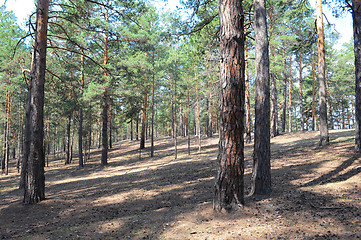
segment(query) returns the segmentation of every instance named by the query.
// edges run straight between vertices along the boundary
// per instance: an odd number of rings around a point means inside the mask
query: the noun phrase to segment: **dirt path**
[[[189,157],[186,150],[186,138],[179,138],[180,151],[176,160],[173,156],[173,141],[167,138],[157,139],[155,157],[150,159],[148,147],[139,157],[138,145],[136,142],[125,141],[115,145],[110,153],[109,166],[101,168],[99,152],[94,152],[84,169],[78,169],[76,163],[66,166],[59,160],[50,160],[50,167],[46,167],[46,192],[47,200],[33,206],[24,206],[21,202],[21,192],[16,188],[19,178],[13,167],[9,176],[0,176],[0,239],[196,239],[354,239],[361,238],[361,169],[360,158],[353,157],[353,131],[331,131],[331,144],[323,149],[317,146],[317,132],[285,134],[272,139],[272,161],[273,193],[266,198],[258,197],[247,198],[244,211],[228,215],[212,212],[213,185],[216,163],[218,138],[203,139],[201,154],[197,152],[196,139],[192,139],[192,153]],[[252,145],[246,145],[246,192],[249,187]]]

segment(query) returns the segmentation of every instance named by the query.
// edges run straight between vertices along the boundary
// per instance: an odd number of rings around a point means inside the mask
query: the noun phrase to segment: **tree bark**
[[[243,179],[244,171],[244,98],[244,76],[245,72],[244,45],[244,16],[242,6],[242,1],[219,0],[220,42],[220,135],[218,161],[213,208],[218,211],[224,211],[239,210],[244,205],[244,183]]]
[[[271,192],[271,172],[270,159],[271,155],[270,148],[270,95],[269,64],[269,56],[268,45],[269,47],[267,32],[266,9],[266,4],[265,0],[254,0],[255,16],[255,49],[256,57],[255,62],[256,68],[255,75],[255,127],[254,146],[253,161],[252,184],[251,194],[267,194]]]
[[[146,127],[147,113],[148,97],[147,93],[145,91],[144,96],[144,105],[143,110],[142,125],[141,132],[140,145],[140,149],[144,149],[145,147],[145,141]]]
[[[316,114],[316,100],[315,102],[316,94],[316,79],[315,74],[316,76],[315,69],[315,65],[316,64],[312,63],[312,77],[313,81],[312,88],[312,131],[315,131]]]
[[[201,132],[200,115],[199,98],[198,84],[196,82],[196,98],[197,114],[197,128],[198,144],[198,151],[200,154],[201,150]]]
[[[300,51],[299,53],[299,81],[300,87],[299,85],[300,99],[300,104],[301,122],[301,131],[305,131],[305,124],[304,120],[305,118],[304,114],[303,99],[303,77],[302,70],[303,72],[302,60],[302,56]]]
[[[283,40],[282,42],[282,49],[283,67],[283,73],[284,77],[283,90],[283,96],[282,107],[282,111],[281,124],[282,132],[285,132],[286,130],[286,115],[287,97],[287,80],[286,65],[285,46],[285,44]]]
[[[108,101],[109,99],[107,86],[103,93],[102,112],[102,150],[101,163],[102,165],[106,165],[108,164],[107,160],[108,156],[108,111],[109,105]],[[105,26],[104,41],[104,65],[107,65],[108,61],[108,43],[109,39],[108,35],[109,35],[107,26],[106,28]],[[109,1],[107,0],[106,4],[105,13],[105,20],[107,24],[109,21],[109,10],[108,5]],[[104,71],[104,81],[106,82],[109,75],[107,71]]]
[[[155,100],[155,61],[155,54],[153,49],[152,64],[153,69],[152,76],[152,111],[151,128],[151,152],[150,156],[153,157],[154,155],[154,124]]]
[[[251,120],[250,103],[249,76],[249,67],[248,50],[246,46],[245,49],[245,92],[246,110],[246,143],[251,143]]]
[[[354,38],[354,44],[355,66],[355,121],[356,119],[355,126],[355,153],[361,153],[361,0],[353,0],[352,3],[353,28],[354,34],[353,33]]]
[[[103,95],[103,101],[102,110],[103,108],[102,115],[102,150],[101,163],[102,165],[106,165],[108,164],[107,160],[108,156],[108,126],[107,128],[108,120],[108,91],[106,90]]]
[[[288,85],[289,85],[288,92],[288,132],[292,132],[292,55],[290,58],[289,68]]]
[[[319,90],[319,105],[320,117],[319,115],[320,123],[320,138],[319,145],[321,146],[329,144],[329,138],[327,120],[327,114],[326,91],[325,67],[325,51],[324,36],[323,19],[322,4],[322,0],[317,0],[317,23],[318,45],[318,68]]]
[[[78,150],[79,166],[80,168],[84,167],[83,148],[83,104],[84,103],[80,102],[79,112],[78,131]],[[84,55],[82,51],[81,60],[81,77],[80,82],[80,94],[81,98],[83,95],[84,84],[85,86],[84,77]]]
[[[45,181],[44,168],[45,158],[43,145],[44,133],[44,122],[43,118],[44,112],[44,90],[46,63],[47,30],[48,18],[49,0],[38,0],[37,2],[35,38],[33,49],[33,55],[31,72],[30,76],[29,97],[28,105],[26,115],[26,123],[23,164],[24,172],[24,198],[23,200],[25,204],[33,204],[45,199]]]
[[[70,159],[70,145],[71,139],[70,134],[71,136],[70,132],[71,126],[71,113],[69,113],[68,119],[66,127],[66,136],[65,153],[65,164],[70,164],[71,160]]]

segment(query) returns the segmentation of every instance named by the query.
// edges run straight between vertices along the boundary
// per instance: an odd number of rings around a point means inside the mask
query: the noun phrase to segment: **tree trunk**
[[[251,122],[250,103],[250,99],[249,80],[249,67],[248,50],[246,46],[245,48],[245,92],[246,110],[246,143],[251,143]]]
[[[282,48],[283,66],[284,79],[283,88],[283,94],[282,111],[281,124],[283,134],[286,130],[286,115],[287,97],[287,81],[286,64],[285,48],[285,44],[283,40],[282,42]]]
[[[109,100],[108,89],[105,89],[103,94],[102,111],[102,150],[101,163],[102,165],[106,165],[108,164],[107,160],[108,156],[108,149],[109,145],[108,138],[108,118]],[[105,30],[104,36],[103,34],[104,40],[104,59],[103,61],[105,66],[107,65],[108,61],[108,44],[109,38],[108,27],[105,27],[104,32]],[[105,14],[105,22],[108,23],[109,21],[109,10],[108,5],[109,1],[108,0],[106,1]],[[107,71],[104,71],[104,82],[106,82],[109,74]]]
[[[361,0],[352,0],[352,8],[354,39],[354,44],[355,66],[355,118],[356,122],[355,127],[355,153],[361,153]]]
[[[22,167],[24,168],[24,204],[33,204],[45,199],[45,181],[44,168],[45,158],[43,145],[44,133],[43,109],[44,105],[44,90],[46,63],[47,30],[48,18],[49,0],[38,0],[37,2],[35,39],[34,43],[32,64],[30,77],[30,81],[28,103],[26,115],[26,125],[24,147],[24,154]]]
[[[316,88],[315,65],[316,64],[312,63],[312,77],[313,81],[312,88],[312,131],[315,131],[316,113],[316,100],[315,102],[316,94]]]
[[[253,166],[251,190],[251,194],[267,194],[271,192],[271,172],[270,159],[271,155],[270,148],[270,92],[269,87],[270,83],[269,76],[269,55],[268,46],[269,46],[267,33],[266,10],[266,4],[265,0],[254,0],[255,14],[255,51],[256,57],[255,62],[256,68],[255,75],[255,130],[254,143]]]
[[[290,57],[289,76],[288,75],[289,84],[288,82],[289,87],[288,92],[289,90],[288,95],[289,100],[288,103],[288,131],[291,132],[292,132],[292,71],[291,73],[292,65],[292,57]]]
[[[136,141],[139,141],[139,114],[138,112],[136,119],[136,130],[135,134],[136,138]]]
[[[199,100],[198,85],[196,82],[196,98],[197,114],[197,128],[198,144],[198,152],[201,152],[201,132],[200,117],[200,113]]]
[[[133,117],[131,117],[130,124],[130,140],[133,141]]]
[[[103,107],[102,116],[102,150],[101,163],[102,165],[106,165],[108,164],[107,160],[108,156],[108,129],[107,125],[108,121],[108,93],[107,89],[104,93],[103,98],[103,104],[102,109]]]
[[[66,136],[65,153],[65,164],[70,164],[70,143],[71,139],[70,134],[71,136],[70,132],[71,126],[71,113],[69,113],[68,120],[66,127]]]
[[[147,93],[144,93],[144,101],[143,114],[142,123],[141,134],[140,145],[140,149],[144,149],[145,147],[145,139],[146,129],[147,113],[148,97]]]
[[[329,138],[327,122],[327,114],[326,91],[325,67],[325,51],[324,36],[323,19],[322,4],[322,0],[317,0],[317,23],[318,45],[318,68],[319,90],[319,96],[320,128],[320,138],[319,145],[321,146],[329,144]]]
[[[79,111],[78,130],[78,153],[79,163],[79,167],[84,167],[83,148],[83,104],[84,103],[80,102]],[[81,71],[80,94],[81,98],[83,95],[84,84],[85,86],[84,79],[84,55],[82,51],[81,60]]]
[[[300,51],[299,56],[299,81],[300,87],[299,85],[300,97],[300,104],[301,122],[301,131],[305,131],[305,124],[304,119],[305,119],[304,115],[303,100],[303,77],[302,70],[303,72],[302,60],[302,56]]]
[[[154,155],[154,120],[155,96],[155,64],[154,60],[155,54],[153,49],[153,55],[152,64],[153,68],[152,77],[152,110],[151,127],[151,152],[150,156],[153,157]]]
[[[220,107],[220,132],[219,149],[217,171],[213,208],[218,211],[224,211],[239,210],[244,205],[244,183],[243,179],[244,171],[244,97],[244,67],[244,29],[243,25],[244,21],[244,16],[242,6],[242,1],[237,1],[219,0],[220,41]]]
[[[108,143],[109,149],[112,149],[112,143],[113,145],[112,137],[112,133],[113,135],[112,130],[113,130],[112,125],[112,107],[111,102],[112,102],[110,98],[109,97],[110,107],[109,105],[108,120]]]

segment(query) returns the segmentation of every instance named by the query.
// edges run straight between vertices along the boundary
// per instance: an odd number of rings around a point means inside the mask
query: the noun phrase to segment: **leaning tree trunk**
[[[28,99],[28,103],[26,115],[25,137],[23,162],[24,174],[23,178],[24,182],[24,204],[33,204],[45,199],[45,180],[44,169],[45,159],[43,143],[44,135],[44,122],[43,118],[44,110],[44,90],[46,63],[47,30],[48,18],[49,0],[38,0],[37,2],[35,38],[33,49],[33,55]]]
[[[255,63],[256,67],[255,78],[255,131],[254,142],[253,167],[251,188],[251,194],[267,194],[271,192],[271,172],[270,159],[271,155],[270,146],[270,92],[269,88],[270,83],[269,76],[269,57],[266,15],[266,4],[265,0],[254,0],[255,16],[255,52],[256,56]]]
[[[319,144],[320,146],[329,144],[329,138],[327,120],[327,114],[326,91],[325,67],[325,52],[323,20],[322,4],[322,0],[317,0],[317,23],[318,45],[318,68],[319,90],[319,95],[320,127],[320,139]]]
[[[361,0],[353,0],[352,3],[353,28],[354,32],[354,44],[355,66],[355,118],[356,122],[355,127],[356,132],[355,139],[355,153],[361,153],[361,96]]]
[[[244,72],[245,68],[244,63],[244,35],[243,31],[244,17],[242,6],[242,1],[237,1],[219,0],[220,42],[220,53],[221,57],[220,66],[220,132],[219,149],[217,171],[213,208],[218,211],[228,211],[240,209],[244,203],[244,183],[243,179],[244,171],[244,98]]]

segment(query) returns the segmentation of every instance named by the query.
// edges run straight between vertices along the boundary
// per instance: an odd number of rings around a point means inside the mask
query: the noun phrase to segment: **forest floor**
[[[294,133],[281,135],[272,139],[272,169],[273,191],[270,196],[246,197],[246,204],[242,211],[228,214],[213,212],[212,204],[218,147],[218,137],[202,139],[202,150],[198,154],[197,139],[193,137],[191,155],[187,154],[187,138],[178,138],[178,158],[174,160],[173,149],[173,140],[169,138],[162,138],[155,141],[155,156],[151,159],[148,146],[139,158],[138,142],[124,141],[114,145],[110,152],[109,165],[105,167],[100,166],[100,151],[95,149],[83,169],[79,169],[76,162],[65,166],[62,159],[50,159],[49,165],[46,169],[46,200],[31,206],[23,205],[21,199],[22,192],[17,189],[19,178],[13,163],[8,176],[0,175],[0,239],[354,239],[361,238],[361,158],[353,154],[354,130],[332,130],[330,134],[331,144],[325,147],[317,146],[318,132]],[[247,193],[249,190],[252,161],[252,144],[245,145],[246,166],[245,177]]]

